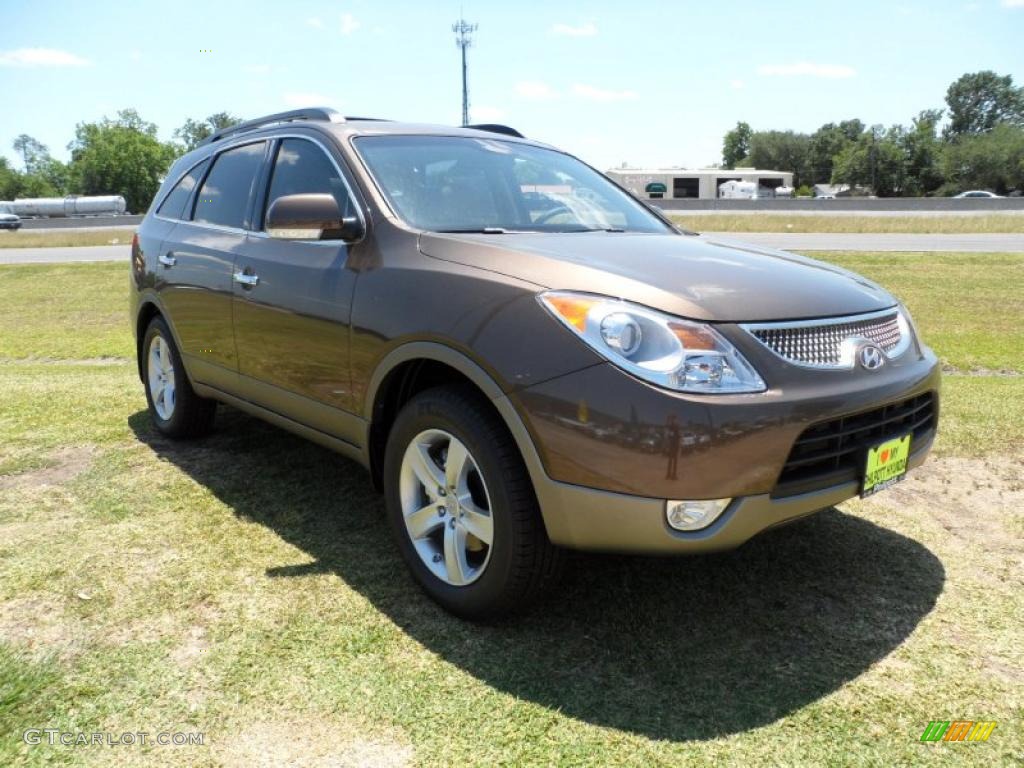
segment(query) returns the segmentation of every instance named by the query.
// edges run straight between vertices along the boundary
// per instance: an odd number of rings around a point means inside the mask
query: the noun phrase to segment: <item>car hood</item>
[[[684,317],[717,322],[748,322],[837,316],[875,311],[895,305],[895,300],[882,287],[854,273],[807,257],[711,236],[668,235],[595,232],[573,233],[447,234],[425,233],[420,237],[420,250],[427,256],[497,272],[550,289],[583,291],[623,298]]]

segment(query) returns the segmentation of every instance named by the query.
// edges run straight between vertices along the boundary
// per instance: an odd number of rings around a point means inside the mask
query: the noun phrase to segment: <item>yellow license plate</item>
[[[869,496],[890,486],[902,480],[906,474],[912,436],[908,434],[882,443],[868,450],[864,478],[861,493],[862,497]]]

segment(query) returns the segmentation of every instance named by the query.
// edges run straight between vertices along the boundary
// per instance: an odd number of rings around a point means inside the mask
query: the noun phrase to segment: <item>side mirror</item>
[[[281,196],[276,199],[268,210],[265,225],[266,232],[271,238],[287,240],[340,240],[351,242],[359,239],[365,233],[360,220],[354,216],[343,216],[336,199],[331,194],[312,193]]]

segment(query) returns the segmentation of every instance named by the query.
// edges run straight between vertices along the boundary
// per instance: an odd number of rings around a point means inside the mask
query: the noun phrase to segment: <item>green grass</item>
[[[669,215],[675,223],[693,231],[723,232],[866,233],[944,233],[953,234],[976,233],[1024,233],[1024,214],[1018,213],[1003,214],[902,216],[805,214],[783,215],[772,213],[751,213],[683,214],[669,211]]]
[[[0,268],[0,735],[0,765],[636,765],[1007,765],[1024,754],[1020,621],[1024,611],[1022,458],[1005,447],[1024,444],[1024,376],[949,376],[945,381],[940,455],[900,488],[765,534],[737,552],[691,559],[576,557],[560,587],[535,612],[513,623],[477,627],[448,617],[415,589],[388,538],[381,502],[361,469],[336,455],[236,412],[222,411],[214,436],[182,445],[160,438],[149,426],[125,317],[124,264]],[[964,312],[971,295],[986,307],[1001,298],[1009,327],[1024,315],[1011,296],[1020,260],[987,265],[973,255],[945,254],[885,271],[885,256],[829,254],[828,258],[879,277],[908,301],[925,336],[951,365],[975,362],[954,327],[981,342],[976,364],[1024,372],[1019,349],[1001,352],[984,314]],[[29,727],[81,731],[204,732],[203,747],[29,747],[20,734]],[[918,739],[929,719],[998,719],[988,744],[920,744]],[[69,299],[39,310],[51,293]]]
[[[18,230],[20,231],[0,231],[0,248],[61,247],[131,244],[133,230],[124,228],[103,228],[92,230],[82,230],[70,229],[45,232]]]

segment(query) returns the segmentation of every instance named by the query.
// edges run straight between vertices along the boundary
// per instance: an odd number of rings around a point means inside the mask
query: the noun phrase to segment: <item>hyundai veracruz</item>
[[[524,606],[552,579],[564,548],[637,553],[692,553],[734,548],[762,530],[891,485],[924,460],[936,434],[940,375],[935,355],[922,343],[905,308],[875,282],[817,260],[683,232],[582,161],[503,126],[437,127],[340,116],[328,109],[310,109],[268,116],[219,132],[173,164],[133,243],[131,305],[141,377],[155,428],[171,437],[195,437],[210,430],[217,402],[239,408],[357,460],[382,492],[398,549],[418,584],[437,602],[462,617],[496,616]]]

